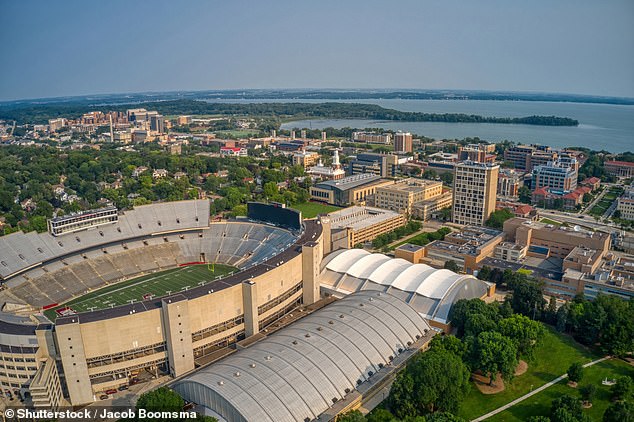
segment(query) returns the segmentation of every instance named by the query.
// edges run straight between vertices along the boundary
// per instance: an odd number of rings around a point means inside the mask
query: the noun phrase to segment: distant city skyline
[[[194,1],[183,4],[165,1],[137,2],[114,1],[89,5],[75,0],[60,2],[4,2],[0,16],[0,37],[5,45],[4,64],[0,69],[0,100],[7,100],[100,94],[227,89],[348,89],[451,89],[566,93],[624,97],[634,96],[634,2],[623,0],[601,2],[564,0],[557,2],[539,0],[529,3],[501,2],[419,1],[381,2],[376,1],[320,2],[234,2]]]

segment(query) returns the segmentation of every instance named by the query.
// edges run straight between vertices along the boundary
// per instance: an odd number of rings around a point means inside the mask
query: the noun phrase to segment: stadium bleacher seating
[[[32,268],[5,281],[5,289],[0,292],[0,305],[7,302],[30,305],[35,308],[64,302],[106,285],[156,271],[173,268],[183,264],[202,261],[225,264],[245,268],[258,264],[288,248],[296,239],[296,235],[282,228],[247,222],[223,222],[210,224],[207,229],[125,240],[96,247],[89,247],[47,262],[43,265]],[[127,226],[137,224],[158,226],[158,220],[163,226],[170,216],[156,210],[152,213],[145,213],[143,218],[128,219]],[[80,233],[82,244],[92,245],[89,235],[102,237],[93,231]],[[37,237],[31,235],[27,239],[32,244]]]

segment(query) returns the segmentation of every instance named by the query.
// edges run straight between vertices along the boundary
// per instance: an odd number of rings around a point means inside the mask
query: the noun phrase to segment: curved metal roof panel
[[[400,290],[411,292],[414,292],[424,281],[430,275],[438,270],[424,264],[413,264],[404,270],[394,281],[391,286]]]
[[[391,260],[391,258],[381,254],[369,254],[355,262],[351,267],[347,269],[346,273],[351,276],[358,278],[368,278],[373,271],[381,265],[387,261]]]
[[[176,382],[174,388],[186,399],[208,407],[230,422],[258,421],[285,422],[313,420],[357,386],[358,381],[367,380],[369,371],[376,371],[380,364],[385,364],[403,348],[430,329],[424,318],[410,306],[394,296],[379,292],[357,292],[327,306],[255,344]]]
[[[430,298],[439,299],[443,298],[456,281],[458,281],[463,276],[446,269],[442,269],[436,271],[426,278],[420,286],[416,289],[416,293]]]
[[[325,267],[331,270],[342,273],[347,271],[352,265],[360,259],[371,254],[367,251],[362,249],[351,249],[339,254],[329,262]]]
[[[400,258],[396,258],[385,262],[374,270],[368,278],[368,280],[372,281],[379,284],[386,285],[391,285],[392,283],[401,273],[403,271],[411,265],[408,261]]]

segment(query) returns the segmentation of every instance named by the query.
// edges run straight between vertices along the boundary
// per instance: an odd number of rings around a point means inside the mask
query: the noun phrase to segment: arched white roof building
[[[377,290],[387,292],[404,300],[427,319],[446,325],[451,306],[458,300],[483,297],[487,292],[489,284],[470,275],[457,274],[445,269],[436,269],[424,264],[414,264],[399,258],[391,258],[379,253],[373,253],[360,249],[341,249],[330,254],[323,259],[320,277],[321,286],[328,292],[341,297],[361,290]]]
[[[386,293],[366,291],[352,294],[321,309],[295,322],[253,345],[176,382],[172,387],[186,399],[206,407],[228,422],[301,422],[315,420],[325,411],[375,374],[416,341],[430,334],[431,328],[421,315],[397,298]]]

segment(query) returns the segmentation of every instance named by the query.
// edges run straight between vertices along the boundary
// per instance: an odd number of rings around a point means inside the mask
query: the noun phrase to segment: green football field
[[[45,311],[45,315],[53,321],[58,315],[55,310],[69,307],[77,313],[107,308],[131,303],[131,301],[139,302],[144,300],[144,296],[150,295],[157,297],[195,287],[224,277],[239,270],[234,267],[220,264],[206,265],[188,266],[147,275],[107,286],[72,300],[59,307]]]

